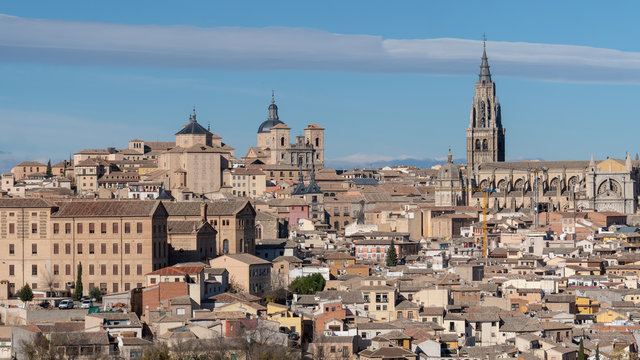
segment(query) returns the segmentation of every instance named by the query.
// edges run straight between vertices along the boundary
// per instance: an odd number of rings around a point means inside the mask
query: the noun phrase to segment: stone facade
[[[271,165],[282,165],[296,167],[300,165],[307,171],[311,169],[313,163],[321,169],[324,165],[324,128],[315,124],[308,125],[304,130],[304,135],[296,136],[294,143],[291,143],[290,127],[283,123],[279,118],[277,106],[272,96],[272,102],[269,106],[268,111],[268,118],[260,125],[257,135],[257,147],[251,147],[244,158],[246,162],[260,163]]]

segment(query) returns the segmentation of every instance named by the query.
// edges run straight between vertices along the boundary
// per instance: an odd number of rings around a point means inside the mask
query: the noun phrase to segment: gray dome
[[[274,101],[272,93],[272,101],[268,108],[268,119],[266,120],[259,126],[258,133],[266,133],[270,132],[271,128],[279,124],[283,124],[283,122],[279,120],[278,112],[278,108]]]
[[[279,124],[283,124],[283,122],[277,119],[267,119],[259,126],[258,133],[266,133],[270,132],[270,129],[275,126]]]
[[[448,155],[447,162],[438,170],[437,180],[461,180],[461,173],[459,167],[453,163],[452,158],[450,151]]]

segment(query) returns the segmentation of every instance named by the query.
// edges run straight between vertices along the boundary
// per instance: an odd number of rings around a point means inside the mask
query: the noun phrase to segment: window
[[[89,223],[89,233],[91,234],[95,233],[95,224],[93,223]]]
[[[71,224],[69,223],[65,223],[65,234],[70,234],[71,232]]]
[[[124,232],[127,234],[130,233],[130,223],[125,223],[124,226],[125,224],[124,228]]]
[[[115,234],[119,233],[118,232],[118,223],[113,223],[112,226],[112,232]]]
[[[102,243],[101,246],[101,254],[106,254],[106,244]]]
[[[32,255],[37,255],[37,245],[38,244],[34,243],[32,245]]]
[[[89,275],[94,275],[94,264],[89,264]]]
[[[13,265],[9,265],[9,276],[14,276],[15,274],[15,266]]]
[[[55,234],[59,234],[59,223],[54,223],[53,226],[53,233]]]
[[[129,264],[125,264],[124,267],[124,275],[130,275],[130,266]]]
[[[114,283],[112,284],[113,292],[118,292],[118,283]]]
[[[32,226],[32,228],[31,233],[33,234],[37,234],[38,230],[37,229],[37,224],[33,223]]]
[[[113,269],[112,267],[113,273],[113,275],[118,275],[118,266],[117,264],[113,264]]]
[[[137,254],[142,254],[143,252],[142,243],[139,243],[135,246],[137,247],[136,251],[137,249]]]
[[[126,254],[130,254],[130,245],[129,243],[125,243],[124,246],[124,253]]]
[[[137,275],[142,275],[142,264],[137,264],[137,268],[136,271]]]
[[[71,275],[71,266],[70,264],[66,264],[65,267],[65,275]]]
[[[78,254],[82,254],[83,252],[82,244],[77,244],[77,252]]]
[[[13,244],[9,244],[9,253],[10,255],[14,255],[15,253],[15,245]]]
[[[114,243],[113,246],[113,254],[118,254],[118,244]]]
[[[78,223],[77,226],[77,234],[82,234],[83,228],[82,223]]]
[[[106,234],[107,232],[107,224],[105,223],[101,223],[101,232],[102,234]]]
[[[454,322],[450,322],[449,325],[449,331],[455,331],[455,326]]]
[[[89,254],[94,254],[95,252],[94,245],[95,244],[91,243],[89,245]]]
[[[32,265],[32,276],[37,276],[38,274],[38,272],[37,265]]]
[[[11,223],[9,225],[9,234],[14,234],[15,232],[15,224]]]
[[[224,239],[223,244],[223,252],[224,254],[228,254],[229,252],[229,241],[228,239]]]
[[[143,227],[141,222],[138,222],[136,226],[137,228],[137,233],[140,234],[143,232]]]
[[[177,309],[176,310],[176,314],[179,315],[185,315],[185,309],[183,308],[179,308]]]
[[[101,264],[100,267],[100,274],[102,275],[106,275],[106,266],[105,264]]]
[[[71,255],[71,244],[65,244],[65,254],[69,255],[70,253]]]

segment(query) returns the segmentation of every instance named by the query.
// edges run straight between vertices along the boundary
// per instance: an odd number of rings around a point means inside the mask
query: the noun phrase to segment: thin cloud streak
[[[203,28],[188,26],[135,25],[92,22],[76,22],[23,18],[0,14],[0,61],[23,61],[78,65],[202,68],[240,70],[322,71],[372,73],[407,73],[441,75],[471,75],[477,73],[482,46],[480,41],[450,38],[428,39],[385,39],[379,36],[335,34],[316,29],[277,27],[258,28],[232,27]],[[501,76],[550,81],[592,83],[640,83],[640,53],[583,46],[491,41],[486,44],[491,66]]]

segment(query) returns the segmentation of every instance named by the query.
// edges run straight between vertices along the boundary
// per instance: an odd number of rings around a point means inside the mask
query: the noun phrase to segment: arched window
[[[316,137],[315,140],[315,146],[318,147],[319,147],[319,138]]]
[[[285,144],[285,137],[281,137],[280,144],[281,142],[281,146],[284,146]]]
[[[480,140],[478,139],[476,139],[475,144],[475,148],[476,150],[480,150],[481,149]]]
[[[258,239],[262,239],[262,229],[261,225],[257,225],[255,229],[255,238]]]
[[[224,254],[228,254],[229,252],[229,241],[228,239],[224,239],[223,242],[223,252]]]
[[[240,252],[245,252],[244,245],[244,240],[242,239],[240,239]]]
[[[557,191],[560,185],[560,183],[559,178],[555,177],[550,181],[549,186],[549,191],[553,191],[553,192]]]
[[[484,150],[488,150],[488,141],[487,139],[483,139],[482,144],[482,149]]]

